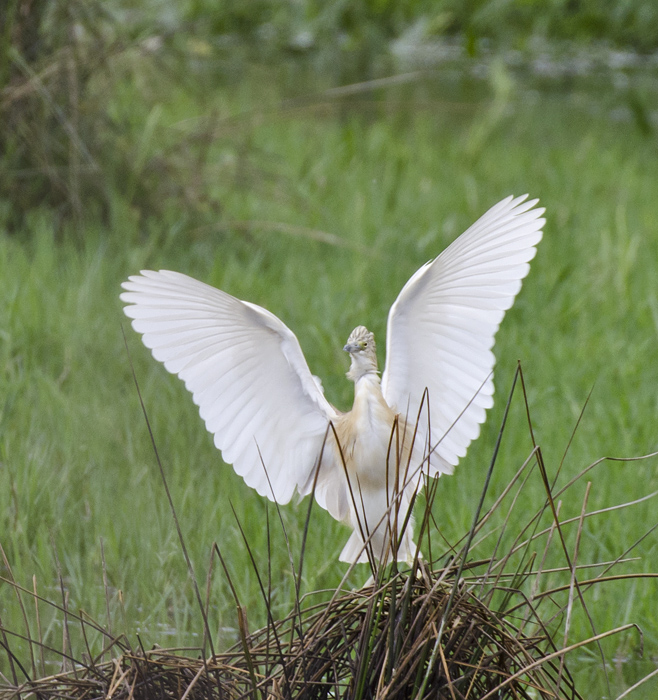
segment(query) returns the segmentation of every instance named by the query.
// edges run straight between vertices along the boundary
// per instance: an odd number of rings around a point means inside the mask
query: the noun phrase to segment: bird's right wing
[[[296,488],[304,494],[309,491],[328,425],[338,412],[327,402],[318,383],[310,372],[296,337],[281,320],[263,308],[241,300],[181,273],[162,270],[145,271],[123,283],[121,298],[127,304],[124,311],[156,359],[163,363],[168,371],[179,376],[191,393],[205,423],[223,457],[247,483],[262,495],[281,503],[288,503]]]

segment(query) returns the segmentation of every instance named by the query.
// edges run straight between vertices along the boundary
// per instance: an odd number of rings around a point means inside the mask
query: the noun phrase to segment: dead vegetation
[[[291,562],[298,592],[292,613],[283,619],[274,620],[268,582],[262,576],[245,539],[268,613],[268,625],[250,633],[246,613],[225,564],[225,553],[214,543],[208,580],[214,575],[215,563],[221,563],[236,602],[239,642],[226,651],[218,651],[209,626],[210,592],[204,601],[195,579],[195,589],[204,624],[203,641],[196,649],[145,649],[129,639],[68,608],[63,583],[61,605],[45,599],[14,581],[8,560],[4,559],[9,575],[2,583],[13,587],[25,621],[25,630],[9,630],[0,623],[0,645],[4,651],[5,675],[0,676],[0,699],[177,698],[257,699],[272,700],[292,698],[488,700],[582,698],[567,664],[569,654],[587,646],[600,656],[601,674],[608,673],[601,639],[624,632],[642,640],[641,629],[634,623],[603,631],[596,629],[584,598],[591,587],[613,580],[655,578],[658,574],[610,573],[611,568],[625,565],[632,547],[609,562],[579,562],[580,539],[588,517],[611,517],[610,510],[634,505],[630,502],[602,512],[588,512],[589,483],[586,487],[579,517],[561,518],[559,498],[605,459],[590,465],[560,490],[550,483],[537,445],[487,512],[483,512],[486,485],[471,528],[460,542],[432,557],[437,548],[430,536],[435,529],[431,508],[437,481],[426,485],[427,503],[418,533],[429,559],[417,558],[411,568],[373,566],[371,584],[357,590],[345,590],[347,574],[336,591],[300,594],[303,555],[297,567]],[[531,474],[543,479],[546,501],[525,509],[529,520],[503,549],[508,518]],[[44,637],[39,620],[39,605],[57,607],[64,627],[60,649]],[[570,643],[571,624],[577,609],[586,614],[592,633],[586,638]],[[61,671],[55,675],[45,675],[44,655],[61,659]],[[77,625],[83,648],[73,650],[70,631]],[[27,641],[28,657],[13,650]],[[563,565],[547,568],[557,553]],[[658,673],[654,670],[633,687],[638,687]],[[496,460],[497,446],[487,476],[487,484]],[[181,534],[181,546],[193,573]],[[29,621],[31,605],[37,616]]]

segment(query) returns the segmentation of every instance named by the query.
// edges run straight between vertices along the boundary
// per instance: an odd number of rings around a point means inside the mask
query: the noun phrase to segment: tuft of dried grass
[[[600,511],[588,511],[589,483],[577,517],[563,517],[558,499],[605,459],[591,464],[559,490],[548,476],[537,444],[504,490],[486,512],[482,507],[507,417],[507,410],[472,526],[460,542],[427,561],[417,556],[412,566],[399,571],[397,563],[379,566],[371,555],[372,581],[359,590],[344,590],[344,582],[334,591],[300,595],[303,552],[298,566],[290,559],[298,593],[291,614],[275,621],[270,598],[246,538],[244,543],[260,584],[269,622],[261,631],[249,632],[246,613],[217,543],[213,545],[207,587],[209,592],[215,556],[221,563],[236,602],[239,642],[226,651],[216,653],[208,619],[210,600],[203,602],[162,470],[162,477],[204,621],[203,645],[195,649],[145,649],[69,608],[61,579],[62,604],[46,601],[37,594],[36,580],[30,590],[14,581],[9,561],[3,560],[10,577],[2,580],[14,587],[25,621],[25,634],[5,628],[0,618],[0,646],[6,654],[8,677],[0,675],[0,700],[34,697],[42,699],[135,698],[196,698],[280,700],[292,699],[397,700],[581,699],[566,658],[586,646],[598,646],[603,676],[607,673],[601,640],[617,633],[642,633],[634,623],[598,632],[585,602],[587,590],[611,580],[658,578],[658,574],[608,574],[612,568],[625,563],[631,550],[656,528],[652,528],[637,542],[610,562],[579,562],[581,536],[587,517],[610,517],[610,512],[633,504],[624,504]],[[533,509],[523,504],[529,519],[504,548],[504,536],[509,518],[532,474],[540,474],[547,497]],[[42,637],[38,604],[46,602],[61,613],[63,634],[60,651]],[[427,502],[419,533],[426,552],[438,549],[429,540],[434,527],[430,510],[437,482],[426,484]],[[569,643],[573,615],[579,607],[590,622],[591,636]],[[61,658],[61,673],[45,676],[44,652]],[[25,597],[35,603],[37,635],[31,634]],[[83,649],[72,649],[70,629],[77,623]],[[13,651],[14,640],[28,641],[29,659]],[[619,696],[623,697],[657,674],[653,671]],[[102,638],[102,648],[88,642],[95,637]],[[563,565],[548,568],[560,556]]]
[[[593,638],[568,648],[556,648],[548,629],[537,619],[528,633],[522,629],[537,612],[530,600],[508,612],[492,610],[476,593],[482,580],[477,576],[457,580],[458,563],[434,572],[422,561],[413,570],[391,575],[385,581],[357,590],[335,595],[329,603],[311,604],[251,635],[246,630],[246,612],[239,610],[241,642],[228,651],[207,657],[186,655],[190,650],[154,648],[148,651],[128,647],[125,638],[112,640],[102,652],[119,651],[111,661],[101,662],[88,656],[80,660],[69,659],[68,669],[56,675],[0,686],[0,698],[132,698],[267,698],[271,700],[293,698],[378,698],[382,699],[447,698],[451,700],[581,698],[563,661],[565,655]],[[601,637],[633,628],[628,624]],[[90,621],[79,618],[80,623],[97,629]]]
[[[433,572],[422,561],[411,571],[394,574],[381,583],[335,596],[328,604],[314,604],[251,635],[243,634],[241,643],[227,652],[204,658],[186,657],[176,650],[155,649],[148,651],[123,650],[118,657],[106,663],[76,662],[77,669],[0,689],[0,697],[81,698],[93,697],[136,698],[376,698],[544,698],[565,697],[580,698],[568,673],[563,676],[563,692],[556,693],[555,684],[560,672],[560,654],[545,653],[552,643],[545,629],[526,636],[508,617],[492,610],[475,594],[473,584],[455,580],[456,566]],[[240,614],[244,634],[245,616]]]

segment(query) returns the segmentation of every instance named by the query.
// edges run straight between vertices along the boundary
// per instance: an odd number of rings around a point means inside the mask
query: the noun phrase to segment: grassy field
[[[182,215],[140,225],[139,213],[118,200],[107,225],[90,218],[82,242],[56,236],[54,220],[42,211],[27,215],[22,232],[0,236],[0,540],[10,568],[0,564],[1,574],[46,597],[61,603],[60,571],[69,606],[107,624],[107,606],[112,629],[149,645],[195,645],[203,627],[131,375],[131,357],[191,559],[203,589],[213,541],[219,543],[254,628],[265,622],[265,611],[231,505],[263,570],[268,558],[267,517],[271,525],[270,561],[275,613],[286,614],[295,593],[288,555],[276,513],[222,463],[184,387],[151,358],[125,320],[118,297],[121,280],[143,268],[179,270],[272,310],[296,332],[313,372],[322,377],[328,399],[344,410],[350,405],[352,386],[343,376],[349,363],[341,348],[352,328],[362,322],[377,334],[383,366],[386,313],[406,279],[493,204],[508,194],[531,193],[547,208],[545,236],[516,306],[507,316],[497,339],[497,402],[480,437],[452,477],[441,480],[435,512],[443,536],[452,543],[469,528],[490,458],[517,360],[522,362],[535,434],[550,472],[564,484],[600,456],[639,456],[658,450],[658,363],[655,350],[658,331],[658,141],[632,117],[617,119],[611,92],[595,96],[576,89],[542,94],[522,88],[509,77],[511,89],[462,90],[431,80],[342,100],[325,98],[284,108],[273,85],[254,81],[239,94],[217,92],[215,108],[221,117],[241,113],[243,118],[221,121],[223,138],[210,140],[206,159],[217,167],[212,196],[221,203],[216,225],[191,225]],[[658,459],[603,463],[566,494],[562,514],[579,515],[587,479],[592,481],[588,511],[634,501],[658,489]],[[600,585],[587,601],[598,631],[634,620],[642,624],[646,658],[658,655],[657,582],[640,580]],[[582,563],[613,560],[658,522],[655,499],[586,520],[578,557]],[[336,559],[349,533],[318,508],[313,513],[304,566],[303,591],[336,587],[346,569]],[[516,395],[488,499],[498,494],[532,449],[521,395]],[[215,562],[209,615],[220,645],[235,641],[236,613],[229,589]],[[194,111],[169,99],[145,148],[156,150],[168,130],[187,128],[180,120]],[[12,586],[0,584],[0,609],[4,627],[24,634],[23,615]],[[298,559],[307,502],[281,509],[293,554]],[[623,566],[624,571],[657,571],[658,541],[654,532],[632,552],[642,560]],[[41,626],[52,646],[61,646],[62,616],[42,604]],[[606,648],[612,656],[637,658],[638,634],[613,639]],[[544,494],[538,476],[524,492],[528,511],[538,509]],[[613,674],[619,690],[631,682],[637,669],[629,662]],[[594,651],[582,657],[582,674],[599,675]],[[572,624],[572,638],[592,634],[582,615]],[[356,571],[349,584],[361,585],[368,573]],[[567,453],[567,446],[589,396],[589,402]],[[35,625],[33,604],[26,601],[30,625]],[[103,584],[103,554],[110,602]]]

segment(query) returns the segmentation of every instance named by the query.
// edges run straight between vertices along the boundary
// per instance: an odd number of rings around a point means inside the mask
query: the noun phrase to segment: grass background
[[[383,367],[386,313],[407,278],[503,196],[528,192],[547,208],[545,236],[517,303],[507,316],[497,339],[497,402],[481,435],[451,478],[442,479],[435,513],[443,535],[452,542],[469,529],[518,359],[523,364],[535,434],[550,473],[557,471],[590,390],[592,396],[562,466],[560,484],[603,455],[636,456],[657,450],[658,233],[656,98],[645,75],[625,72],[589,78],[526,79],[504,61],[488,60],[473,79],[468,60],[459,72],[438,70],[412,82],[341,97],[321,92],[337,80],[286,59],[274,68],[256,64],[229,71],[213,52],[213,74],[202,43],[187,50],[185,65],[200,61],[187,83],[170,53],[150,55],[126,44],[112,60],[112,70],[93,73],[78,109],[101,109],[103,92],[112,87],[106,121],[99,124],[96,172],[64,159],[60,172],[63,196],[38,202],[57,155],[40,151],[47,164],[31,177],[4,163],[4,181],[34,189],[19,209],[6,192],[0,198],[0,542],[8,558],[1,572],[31,589],[34,575],[41,595],[60,600],[59,566],[70,607],[105,621],[101,540],[109,584],[111,625],[148,645],[198,644],[202,625],[137,398],[122,334],[123,328],[185,538],[199,579],[204,581],[213,541],[219,542],[254,627],[265,622],[265,610],[229,503],[235,510],[262,567],[269,556],[265,519],[272,521],[270,551],[275,611],[287,613],[295,592],[286,547],[273,510],[223,464],[182,385],[151,358],[122,316],[119,283],[143,267],[177,269],[272,310],[296,332],[312,370],[322,378],[328,399],[344,410],[351,404],[352,385],[343,377],[349,363],[341,348],[354,325],[366,324],[378,337]],[[642,622],[646,659],[658,656],[657,586],[651,581],[599,586],[588,600],[598,631],[634,620]],[[586,521],[579,561],[612,560],[657,522],[655,501]],[[658,489],[655,460],[603,464],[593,472],[589,511],[634,500]],[[317,508],[306,550],[303,589],[335,588],[346,569],[336,560],[349,532]],[[516,398],[489,496],[498,494],[532,449],[521,400]],[[218,574],[212,578],[211,622],[219,640],[235,640],[235,611],[226,581]],[[293,551],[298,557],[307,502],[281,509]],[[2,623],[11,630],[24,629],[13,588],[0,584]],[[658,547],[655,532],[637,549],[643,560],[624,570],[656,571]],[[638,636],[629,636],[607,645],[616,658],[637,659]],[[42,608],[42,626],[54,646],[61,637],[61,616]],[[586,486],[582,482],[566,496],[563,513],[578,515]],[[538,477],[524,494],[531,512],[544,500]],[[620,689],[631,683],[637,668],[619,663],[615,681]],[[595,653],[581,656],[583,674],[599,675]],[[590,634],[586,619],[576,618],[572,636]],[[359,586],[368,575],[357,571],[350,583]],[[319,242],[317,232],[337,237],[334,242]]]

